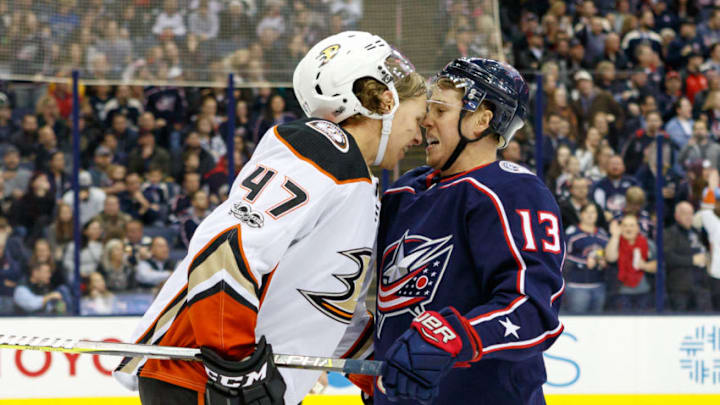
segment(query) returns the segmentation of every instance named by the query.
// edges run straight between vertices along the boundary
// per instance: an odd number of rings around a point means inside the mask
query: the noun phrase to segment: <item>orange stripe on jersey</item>
[[[331,179],[337,184],[345,184],[359,182],[366,182],[372,185],[372,181],[368,178],[361,178],[351,179],[340,181],[330,173],[323,169],[316,163],[297,152],[277,131],[277,125],[273,128],[276,138],[284,144],[295,156],[304,161],[310,164],[314,167],[319,171]]]
[[[237,225],[238,233],[238,248],[247,271],[247,275],[249,275],[252,280],[258,289],[261,285],[255,277],[252,272],[242,246],[242,232],[241,225]]]
[[[279,262],[273,269],[270,273],[263,277],[263,281],[261,290],[261,294],[259,300],[259,306],[261,307],[265,297],[269,288],[270,283],[272,279],[279,264]]]
[[[239,302],[225,291],[221,290],[183,309],[158,344],[164,346],[196,347],[206,346],[211,347],[226,359],[242,359],[254,351],[255,339],[256,312]],[[200,392],[204,392],[207,377],[204,368],[200,362],[177,361],[148,359],[141,371],[140,376],[153,378]]]
[[[353,314],[341,310],[325,302],[321,302],[321,305],[325,308],[343,318],[349,320],[351,320]]]

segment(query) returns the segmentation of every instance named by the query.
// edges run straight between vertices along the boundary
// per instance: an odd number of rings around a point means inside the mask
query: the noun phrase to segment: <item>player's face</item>
[[[402,159],[409,148],[418,145],[422,144],[421,123],[426,111],[426,98],[425,95],[408,99],[401,102],[396,112],[392,122],[392,128],[386,152],[380,166],[385,169],[392,169]]]
[[[428,101],[427,114],[422,124],[426,129],[426,163],[435,169],[441,169],[450,156],[457,145],[460,139],[457,128],[457,123],[459,118],[462,105],[460,95],[457,91],[450,89],[442,89],[435,87],[431,97]]]

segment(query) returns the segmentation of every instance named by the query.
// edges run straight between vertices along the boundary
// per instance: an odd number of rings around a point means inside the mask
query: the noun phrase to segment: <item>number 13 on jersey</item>
[[[550,239],[541,238],[543,252],[559,254],[561,252],[559,232],[559,221],[556,215],[547,211],[537,211],[537,221],[540,226],[544,226],[545,236]],[[533,216],[531,210],[517,209],[516,212],[520,217],[522,221],[522,228],[525,241],[523,248],[526,251],[537,251],[537,244],[532,225],[533,221]]]

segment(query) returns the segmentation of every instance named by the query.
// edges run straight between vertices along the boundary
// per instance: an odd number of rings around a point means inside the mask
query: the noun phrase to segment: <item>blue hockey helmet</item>
[[[529,89],[525,81],[518,71],[510,65],[494,60],[476,57],[463,57],[454,60],[447,64],[435,77],[433,81],[443,78],[451,79],[457,88],[465,90],[462,101],[464,111],[475,112],[484,100],[493,105],[493,117],[489,124],[488,132],[500,135],[498,148],[505,148],[516,131],[522,127],[528,112]]]

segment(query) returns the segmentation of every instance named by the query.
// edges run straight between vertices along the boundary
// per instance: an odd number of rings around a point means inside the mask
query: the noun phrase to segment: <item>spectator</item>
[[[710,140],[709,133],[705,122],[701,120],[696,120],[693,125],[693,135],[680,152],[678,158],[678,162],[685,171],[694,163],[699,162],[708,161],[711,168],[716,169],[720,168],[720,145]]]
[[[602,229],[607,229],[607,222],[603,211],[600,206],[589,198],[590,180],[581,176],[577,176],[570,180],[569,195],[567,198],[560,200],[559,206],[562,217],[562,223],[566,230],[571,226],[577,226],[580,221],[582,208],[587,205],[595,205],[599,214],[596,223]]]
[[[704,46],[700,37],[697,36],[695,23],[692,19],[686,18],[681,21],[679,35],[670,43],[667,58],[667,62],[671,68],[678,70],[683,69],[686,65],[688,56],[693,53],[701,54],[704,53]]]
[[[599,313],[603,311],[605,303],[606,288],[604,271],[607,265],[604,255],[604,250],[608,240],[608,236],[605,230],[597,227],[597,220],[602,214],[594,204],[584,204],[580,210],[580,223],[569,227],[566,232],[567,242],[567,250],[566,265],[563,271],[565,275],[566,285],[564,304],[569,313]]]
[[[671,160],[671,145],[667,144],[663,144],[663,167],[657,167],[657,143],[651,143],[646,150],[647,156],[644,160],[648,162],[642,166],[636,175],[636,179],[645,192],[648,198],[648,205],[654,208],[656,199],[656,180],[657,176],[661,176],[663,186],[661,192],[664,201],[666,220],[671,222],[673,219],[672,214],[675,204],[680,201],[688,199],[688,192],[687,183],[683,180],[682,176],[673,169],[673,164]]]
[[[110,99],[104,106],[103,110],[99,112],[99,118],[109,125],[113,124],[113,117],[118,114],[124,116],[134,125],[138,125],[138,120],[143,111],[143,104],[136,98],[132,97],[130,87],[127,85],[119,85],[116,89],[114,98]]]
[[[708,49],[714,44],[720,42],[720,10],[714,9],[711,13],[709,19],[703,23],[700,24],[697,29],[697,33],[701,40],[705,48]]]
[[[115,298],[114,294],[108,291],[103,273],[98,272],[94,272],[89,276],[88,289],[87,294],[81,299],[80,306],[80,315],[108,315],[113,313],[115,302]]]
[[[208,210],[209,206],[208,196],[206,192],[202,190],[198,190],[193,194],[192,201],[192,205],[186,218],[182,221],[181,232],[181,238],[183,247],[188,248],[191,239],[194,233],[200,224],[209,214]]]
[[[49,264],[41,263],[31,269],[29,279],[23,282],[15,289],[13,297],[16,305],[24,314],[51,314],[64,315],[72,310],[71,292],[64,286],[56,290],[51,289],[50,282],[52,274]]]
[[[136,173],[131,173],[125,178],[126,190],[117,194],[120,201],[121,210],[129,215],[134,219],[141,220],[144,224],[148,225],[152,224],[159,219],[159,206],[149,201],[142,191],[142,178]]]
[[[623,126],[624,114],[622,108],[612,97],[609,93],[594,87],[591,75],[586,71],[582,70],[577,72],[574,76],[578,91],[578,98],[571,104],[579,120],[580,130],[584,130],[591,121],[591,119],[596,113],[601,111],[611,115],[611,120],[619,128]]]
[[[174,196],[171,202],[170,217],[170,222],[175,223],[179,223],[183,217],[187,215],[191,206],[192,196],[200,189],[201,183],[201,177],[199,173],[193,172],[189,172],[184,174],[182,182],[182,187],[181,192]]]
[[[54,258],[50,243],[47,239],[39,238],[34,243],[32,253],[28,262],[28,267],[33,269],[36,265],[45,264],[49,265],[52,273],[50,284],[52,289],[56,289],[63,285],[66,285],[65,272],[61,271],[59,262]]]
[[[103,28],[103,37],[96,42],[96,48],[99,53],[106,55],[108,65],[114,76],[115,77],[119,76],[126,66],[132,62],[132,53],[133,55],[132,43],[128,36],[129,35],[126,29],[118,27],[117,21],[111,19],[107,21]],[[107,103],[103,109],[98,112],[102,113],[107,107]],[[103,115],[99,115],[101,120],[105,118]]]
[[[43,126],[38,133],[38,139],[34,152],[34,171],[47,171],[49,162],[52,155],[58,148],[57,138],[54,132],[50,126]]]
[[[200,0],[198,8],[191,13],[189,19],[189,32],[197,36],[200,40],[202,42],[216,38],[220,27],[218,15],[210,10],[207,0]]]
[[[520,51],[516,63],[516,67],[521,70],[528,71],[539,70],[544,59],[548,57],[544,54],[545,50],[543,32],[542,28],[538,28],[535,30],[528,33],[527,39],[528,47]],[[529,80],[533,80],[530,77]]]
[[[555,192],[557,181],[561,174],[566,171],[569,159],[572,155],[570,148],[566,145],[561,145],[557,148],[555,156],[550,162],[550,167],[548,168],[545,181],[549,189]]]
[[[622,51],[620,37],[616,32],[610,32],[605,36],[605,40],[603,54],[598,59],[606,60],[612,63],[616,69],[621,71],[628,70],[630,66],[630,63],[625,53]],[[595,61],[599,63],[599,60]]]
[[[589,127],[580,148],[576,149],[575,154],[579,161],[580,167],[580,172],[585,173],[589,171],[594,164],[594,158],[600,147],[602,138],[600,133],[595,127]]]
[[[658,103],[660,111],[661,111],[663,120],[670,120],[674,114],[677,114],[678,101],[682,98],[688,99],[683,97],[682,88],[682,81],[678,72],[671,71],[666,74],[665,83],[665,91],[658,96]],[[692,115],[692,102],[691,105],[691,117]]]
[[[625,207],[622,212],[615,215],[611,218],[619,223],[621,222],[623,217],[627,215],[632,215],[636,217],[641,234],[647,238],[653,237],[654,233],[654,218],[651,218],[646,208],[648,205],[645,191],[640,186],[635,186],[628,188],[625,194]]]
[[[254,23],[246,7],[246,3],[240,0],[231,0],[226,10],[220,13],[220,30],[219,34],[221,39],[241,47],[246,47],[255,33]],[[322,39],[318,37],[317,40]]]
[[[619,224],[614,220],[610,225],[610,238],[606,246],[605,256],[608,263],[617,263],[618,272],[617,279],[621,282],[616,293],[615,301],[612,305],[613,309],[623,312],[636,311],[644,311],[649,309],[651,296],[651,286],[645,273],[656,273],[657,263],[655,259],[655,245],[640,233],[637,218],[632,215],[626,215]]]
[[[707,119],[707,125],[713,140],[718,141],[720,138],[720,91],[715,90],[708,93],[702,108],[703,119]]]
[[[200,138],[201,147],[211,154],[215,163],[223,156],[227,153],[227,148],[221,134],[215,131],[211,118],[207,117],[200,117],[197,122],[197,126],[196,131]]]
[[[17,129],[17,126],[12,119],[12,108],[8,96],[4,93],[0,92],[0,146],[3,146],[11,141],[11,138]]]
[[[201,140],[199,134],[195,131],[191,131],[186,138],[183,150],[180,157],[174,159],[175,168],[173,172],[175,178],[182,178],[185,172],[198,172],[203,176],[212,170],[215,165],[213,157],[209,152],[202,148]],[[194,164],[188,165],[188,158],[194,159]]]
[[[120,205],[119,198],[115,195],[108,195],[105,200],[104,203],[103,211],[94,218],[99,222],[104,232],[104,241],[107,241],[111,239],[124,239],[125,235],[125,229],[126,225],[132,218],[126,213],[120,211]]]
[[[68,244],[74,240],[73,221],[73,208],[61,201],[58,205],[58,212],[54,222],[48,227],[47,236],[53,251],[53,256],[55,260],[61,260]]]
[[[71,185],[70,175],[65,170],[65,156],[63,152],[55,150],[49,157],[49,162],[46,174],[50,185],[50,191],[56,200],[60,200],[66,191],[70,189]]]
[[[703,61],[703,58],[701,54],[692,52],[688,57],[688,61],[686,69],[686,76],[684,84],[686,97],[692,102],[694,102],[696,94],[708,88],[708,83],[706,77],[701,73],[700,68]]]
[[[361,19],[363,15],[363,0],[334,0],[330,2],[329,9],[330,14],[339,14],[343,16],[343,25],[346,30],[354,30],[358,28]]]
[[[699,67],[702,72],[706,72],[712,70],[716,72],[720,72],[720,43],[714,43],[710,49],[710,56],[708,60]]]
[[[638,129],[633,136],[628,139],[623,148],[622,156],[628,173],[635,174],[643,163],[646,149],[649,145],[655,142],[657,136],[663,136],[668,141],[670,140],[669,135],[662,130],[663,123],[661,115],[658,110],[647,113],[646,122],[646,129]]]
[[[576,156],[570,155],[568,158],[567,163],[558,177],[555,182],[555,194],[558,199],[563,199],[569,196],[570,181],[575,177],[580,176],[580,163]]]
[[[18,148],[19,148],[23,156],[29,156],[33,151],[35,143],[37,142],[39,129],[37,117],[31,114],[27,114],[22,117],[20,128],[17,132],[14,132],[9,141]]]
[[[229,172],[228,168],[229,164],[227,154],[220,159],[220,160],[214,169],[204,176],[204,181],[208,187],[211,205],[216,205],[225,200],[229,191],[228,184]],[[234,171],[232,177],[234,179],[249,159],[249,156],[244,146],[244,142],[240,136],[235,136],[234,163]]]
[[[111,181],[108,175],[109,170],[112,164],[112,152],[106,147],[101,145],[95,149],[93,164],[88,171],[92,179],[92,185],[104,189],[111,186]]]
[[[49,95],[44,95],[37,101],[36,108],[37,121],[39,127],[50,126],[58,137],[61,139],[68,139],[70,135],[70,128],[67,122],[61,117],[60,110],[57,100]]]
[[[603,178],[595,184],[594,189],[592,193],[594,201],[606,212],[612,217],[622,212],[625,207],[625,194],[628,188],[638,185],[637,181],[632,177],[625,175],[625,165],[623,160],[620,156],[614,155],[608,161],[607,176]]]
[[[5,150],[3,158],[3,168],[2,175],[4,182],[4,197],[11,197],[14,199],[19,199],[24,193],[27,188],[32,175],[31,171],[20,166],[20,154],[16,147],[9,146]]]
[[[165,38],[171,38],[174,36],[181,37],[185,35],[187,31],[184,20],[184,16],[178,7],[177,0],[163,0],[163,11],[158,15],[152,28],[152,33],[157,36]]]
[[[158,212],[158,218],[155,220],[163,222],[166,221],[169,214],[169,209],[168,204],[170,200],[170,184],[163,182],[163,174],[161,168],[154,166],[150,166],[146,177],[147,181],[142,184],[141,188],[143,194],[150,204],[152,208]]]
[[[52,216],[56,203],[54,196],[50,193],[50,185],[45,174],[38,171],[31,179],[26,193],[20,199],[14,200],[10,212],[11,223],[15,229],[29,241],[33,241],[42,236],[44,229],[52,223]]]
[[[435,65],[441,68],[449,61],[457,58],[471,56],[470,47],[472,40],[472,30],[470,26],[465,25],[458,27],[455,31],[454,40],[447,43],[443,46],[437,59]]]
[[[669,295],[670,306],[673,311],[683,312],[688,311],[697,311],[708,312],[712,311],[711,293],[709,289],[709,278],[706,270],[707,262],[707,250],[702,243],[700,234],[692,228],[692,224],[694,211],[690,203],[684,201],[677,204],[675,208],[675,223],[665,230],[664,237],[664,249],[667,273],[667,280],[666,284]]]
[[[262,32],[266,30],[271,30],[276,32],[278,36],[282,36],[286,30],[286,26],[285,19],[282,13],[282,9],[286,5],[284,0],[267,0],[265,5],[267,10],[257,26],[256,31],[258,37],[262,36]]]
[[[15,289],[22,277],[23,272],[21,266],[11,257],[6,252],[6,247],[5,240],[0,237],[0,314],[5,315],[9,315],[14,313],[14,302],[13,297]]]
[[[102,211],[106,196],[105,192],[101,189],[92,185],[92,179],[90,174],[86,171],[81,171],[78,178],[80,214],[80,222],[83,227],[94,217]],[[62,200],[69,206],[73,206],[74,202],[74,195],[72,190],[68,190],[63,196]]]
[[[102,238],[103,230],[98,220],[90,220],[83,228],[80,255],[79,274],[84,283],[92,272],[96,272],[101,262],[103,249]],[[75,246],[74,241],[68,244],[63,257],[63,263],[67,276],[67,280],[72,283],[75,278],[75,270],[74,256]]]
[[[124,243],[119,239],[109,239],[106,243],[103,249],[103,254],[99,271],[104,275],[108,289],[115,292],[123,292],[132,289],[134,285],[134,267],[131,263],[131,250],[126,249]]]
[[[642,43],[647,43],[651,46],[652,50],[659,54],[662,52],[662,38],[653,30],[655,23],[655,18],[651,10],[647,10],[641,13],[640,24],[638,28],[627,33],[623,38],[622,43],[622,47],[629,59],[633,62],[637,62],[635,55],[635,48]]]
[[[165,282],[174,269],[174,265],[168,261],[169,255],[169,249],[167,241],[161,235],[153,238],[150,252],[151,256],[145,260],[140,261],[137,266],[136,279],[140,287],[147,288],[153,288]]]
[[[597,150],[594,156],[593,160],[593,164],[589,170],[584,174],[593,182],[598,182],[603,178],[607,176],[607,170],[609,161],[611,157],[615,155],[613,149],[608,145],[601,145]]]
[[[136,145],[139,141],[139,135],[136,131],[129,127],[127,117],[121,114],[115,114],[113,117],[111,127],[109,132],[115,136],[118,144],[117,148],[118,150],[126,153],[130,153],[132,149],[136,147]]]
[[[669,135],[675,146],[679,150],[683,148],[688,142],[692,136],[693,132],[692,105],[688,99],[683,97],[678,100],[674,109],[676,114],[665,126],[665,130]]]
[[[138,140],[138,145],[130,152],[129,157],[128,169],[132,173],[144,174],[148,170],[150,166],[154,166],[160,168],[164,176],[168,176],[170,172],[170,156],[167,150],[157,145],[153,135],[149,133],[144,133]]]
[[[162,120],[169,125],[177,124],[184,122],[187,108],[184,91],[178,87],[168,86],[149,86],[144,89],[144,96],[146,100],[146,111],[150,112],[155,117]]]

